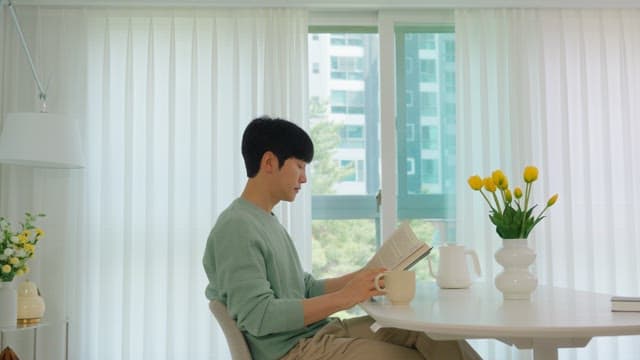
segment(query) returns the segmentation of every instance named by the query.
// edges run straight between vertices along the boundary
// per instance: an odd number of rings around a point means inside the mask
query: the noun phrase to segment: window
[[[354,80],[363,80],[363,63],[361,57],[343,56],[331,56],[331,79]]]
[[[310,177],[312,196],[312,273],[318,277],[341,275],[364,266],[379,244],[379,216],[375,197],[380,186],[379,163],[378,56],[378,35],[374,33],[341,33],[339,28],[310,30],[310,37],[317,36],[320,41],[309,43],[309,64],[317,63],[330,69],[329,73],[321,73],[309,79],[310,111],[310,131],[315,147],[314,160],[311,164]]]
[[[390,72],[387,68],[379,70],[379,39],[373,27],[364,32],[347,32],[335,27],[311,27],[311,36],[318,36],[319,42],[309,42],[309,64],[317,63],[330,71],[309,78],[310,127],[317,153],[311,165],[310,176],[312,195],[312,273],[319,277],[338,275],[363,266],[381,241],[380,226],[381,216],[376,200],[380,184],[380,170],[384,165],[379,142],[389,134],[380,131],[379,102],[389,101],[388,97],[380,98],[379,71]],[[393,85],[395,92],[396,144],[393,148],[396,167],[383,170],[397,175],[397,189],[388,190],[391,195],[381,197],[398,203],[395,215],[399,221],[409,220],[420,238],[430,242],[438,232],[446,231],[449,241],[455,241],[454,205],[455,175],[455,39],[452,28],[412,27],[395,27],[395,64]],[[420,267],[417,278],[426,279],[426,270]],[[446,230],[438,230],[442,224],[446,224]]]
[[[315,61],[312,65],[312,71],[314,74],[318,74],[320,70],[320,64],[316,62]]]
[[[414,106],[413,95],[413,94],[411,91],[407,90],[405,96],[406,107],[410,107]]]
[[[419,129],[419,136],[416,140],[408,132],[398,133],[397,143],[398,151],[398,189],[397,208],[399,220],[438,219],[445,221],[455,218],[455,110],[455,37],[452,28],[406,27],[397,26],[396,31],[396,62],[398,67],[397,114],[397,129],[408,129],[410,124]],[[405,70],[405,59],[419,59],[420,69],[420,77],[412,76]],[[400,99],[412,91],[419,92],[418,104],[413,107],[406,106],[406,99]]]
[[[415,141],[415,124],[407,124],[406,127],[406,140],[409,141]]]
[[[364,132],[364,125],[344,125],[341,130],[341,141],[340,146],[344,148],[353,148],[360,149],[364,148],[365,143]]]
[[[427,125],[421,127],[421,148],[428,150],[437,150],[439,147],[439,130],[437,126],[433,125]]]
[[[418,43],[421,49],[425,49],[432,50],[436,48],[435,34],[426,34],[422,33],[424,34],[417,34],[416,38],[420,39]],[[406,39],[409,40],[413,40],[414,37],[409,33],[406,34]]]
[[[356,181],[356,176],[355,161],[353,160],[340,160],[339,163],[340,168],[343,170],[344,174],[340,179],[340,181],[344,182],[349,181]]]
[[[407,161],[407,175],[414,175],[415,173],[415,159],[411,158],[408,158]]]
[[[364,94],[360,91],[338,90],[331,90],[331,113],[350,114],[364,114]]]
[[[425,188],[424,192],[428,192],[429,186],[427,185],[437,184],[439,179],[438,164],[438,159],[422,159],[422,166],[421,170],[422,182]]]
[[[420,81],[425,82],[432,83],[436,81],[436,63],[434,59],[420,59]]]
[[[438,110],[438,94],[435,92],[420,92],[420,112],[421,116],[437,116]]]

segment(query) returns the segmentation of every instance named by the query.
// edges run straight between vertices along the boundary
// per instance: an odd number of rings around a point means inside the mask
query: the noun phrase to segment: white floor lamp
[[[0,137],[0,163],[14,164],[34,167],[53,168],[81,168],[85,166],[83,151],[77,127],[73,120],[63,116],[47,113],[47,96],[36,70],[13,5],[12,0],[7,0],[7,5],[21,43],[30,66],[34,80],[38,88],[41,105],[40,112],[11,113],[6,115]],[[0,0],[0,10],[3,6],[3,0]]]

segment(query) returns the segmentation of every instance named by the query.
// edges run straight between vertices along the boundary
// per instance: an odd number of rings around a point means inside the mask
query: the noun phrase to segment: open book
[[[432,248],[431,246],[419,240],[411,228],[408,222],[403,222],[383,243],[376,253],[369,261],[365,267],[370,268],[383,267],[389,270],[407,270],[420,260],[429,254]]]

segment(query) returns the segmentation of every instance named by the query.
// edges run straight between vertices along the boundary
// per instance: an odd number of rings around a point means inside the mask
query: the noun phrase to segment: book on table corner
[[[366,265],[367,268],[377,268],[382,267],[391,270],[406,270],[410,268],[430,253],[432,249],[430,245],[418,239],[408,222],[403,222],[383,243],[382,245]]]
[[[614,312],[640,312],[640,297],[616,296],[611,297],[611,310]]]

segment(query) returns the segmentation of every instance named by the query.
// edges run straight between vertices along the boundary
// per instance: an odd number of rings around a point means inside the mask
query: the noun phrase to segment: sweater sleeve
[[[311,274],[305,273],[304,281],[305,285],[305,297],[310,298],[322,295],[325,293],[325,280],[316,280]]]
[[[267,277],[267,270],[260,235],[246,228],[246,224],[239,222],[220,227],[219,232],[212,235],[219,237],[216,242],[215,259],[218,266],[217,272],[219,288],[224,290],[222,297],[226,298],[227,307],[231,315],[235,318],[240,329],[246,331],[255,336],[261,336],[303,328],[304,320],[302,300],[298,298],[284,299],[276,298]],[[244,226],[243,231],[234,231],[239,226]]]

